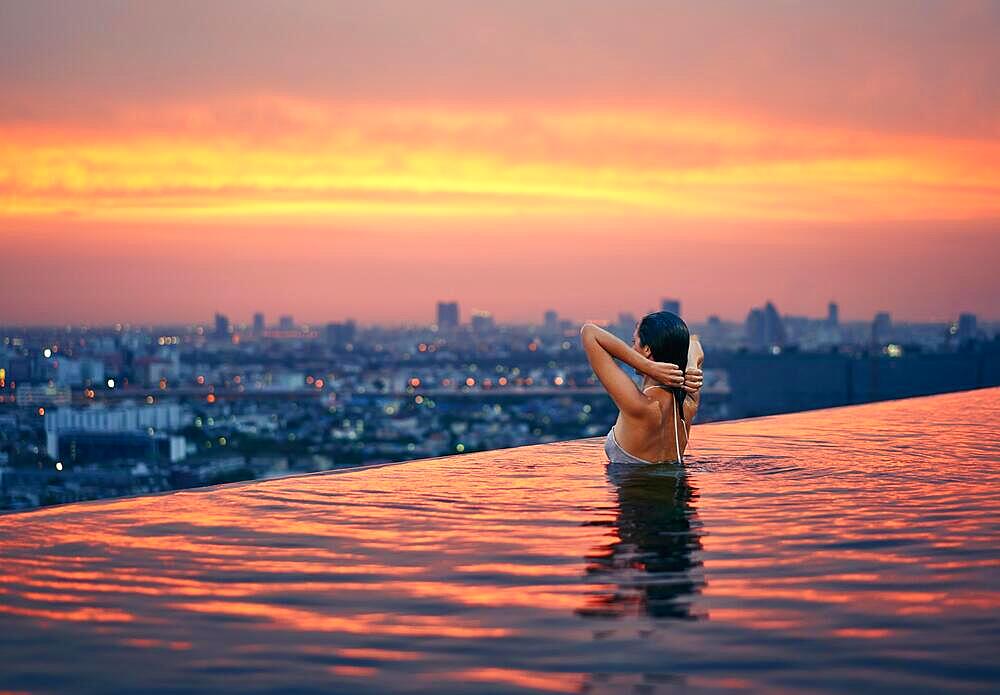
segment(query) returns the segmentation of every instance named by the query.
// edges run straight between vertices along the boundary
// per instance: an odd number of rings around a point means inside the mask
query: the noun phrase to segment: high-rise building
[[[678,316],[680,316],[681,305],[680,300],[664,298],[661,302],[661,310],[664,311],[670,312]]]
[[[279,319],[279,330],[284,331],[291,331],[295,330],[295,325],[294,321],[293,316],[289,315],[282,315]]]
[[[745,326],[746,340],[749,347],[756,349],[763,349],[765,345],[764,330],[764,317],[762,309],[758,308],[751,308],[745,321]]]
[[[963,342],[975,339],[978,333],[977,316],[971,313],[964,313],[959,316],[957,331],[957,336],[960,342]]]
[[[474,311],[471,316],[471,326],[473,331],[478,333],[489,332],[495,327],[494,319],[491,313],[487,311]]]
[[[336,348],[342,348],[346,345],[353,342],[356,334],[356,325],[352,319],[342,323],[328,323],[326,327],[326,340],[328,344]]]
[[[837,327],[839,324],[839,308],[837,302],[831,302],[828,304],[827,325],[831,327]]]
[[[888,312],[878,312],[875,316],[872,325],[872,342],[878,346],[885,344],[889,341],[892,327],[891,317]]]
[[[437,324],[440,329],[451,329],[456,328],[460,325],[459,306],[457,302],[441,302],[439,301],[437,305]]]
[[[707,317],[707,321],[704,327],[702,336],[707,343],[718,344],[723,340],[725,332],[721,318],[714,314]]]
[[[786,334],[783,322],[774,304],[769,300],[765,306],[763,311],[764,317],[764,326],[765,342],[768,347],[781,347],[785,345],[786,341]]]
[[[748,346],[754,349],[771,349],[783,347],[786,342],[786,334],[783,322],[774,304],[769,300],[763,308],[752,308],[748,314],[745,325],[746,339]]]
[[[553,332],[557,331],[559,328],[559,322],[558,313],[554,310],[549,310],[544,313],[544,327],[546,331]]]
[[[612,330],[613,333],[626,342],[631,344],[636,327],[637,321],[634,315],[628,312],[620,312],[617,321]]]
[[[265,330],[265,318],[264,313],[258,312],[253,315],[253,333],[258,336],[262,335]]]
[[[219,338],[228,338],[230,331],[230,325],[228,317],[225,315],[217,312],[214,319],[215,325],[215,335]]]

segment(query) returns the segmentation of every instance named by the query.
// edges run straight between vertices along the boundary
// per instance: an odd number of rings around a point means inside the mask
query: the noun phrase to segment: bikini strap
[[[675,412],[673,414],[675,438],[675,449],[677,453],[679,465],[683,465],[683,455],[679,447],[678,426],[678,422],[679,416],[678,411],[683,407],[682,403],[679,408],[675,408]],[[675,407],[676,405],[676,396],[670,394],[674,397]]]

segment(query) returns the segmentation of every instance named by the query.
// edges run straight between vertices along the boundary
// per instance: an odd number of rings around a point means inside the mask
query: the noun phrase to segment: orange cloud
[[[0,219],[69,219],[109,221],[323,221],[398,217],[475,218],[523,215],[570,219],[604,214],[653,220],[872,221],[935,219],[970,220],[1000,216],[1000,143],[943,137],[899,135],[769,122],[740,117],[643,107],[508,107],[501,110],[464,107],[346,104],[258,95],[155,109],[121,108],[104,127],[41,124],[0,126]]]

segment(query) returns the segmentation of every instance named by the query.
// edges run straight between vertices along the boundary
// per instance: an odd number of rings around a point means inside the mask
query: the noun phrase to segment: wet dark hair
[[[659,311],[644,316],[638,324],[637,331],[640,345],[650,347],[652,360],[659,362],[666,362],[678,365],[683,373],[687,367],[690,338],[689,329],[684,321],[674,313],[666,311]],[[669,388],[674,395],[674,401],[677,406],[679,419],[683,421],[683,404],[687,393],[682,387]]]

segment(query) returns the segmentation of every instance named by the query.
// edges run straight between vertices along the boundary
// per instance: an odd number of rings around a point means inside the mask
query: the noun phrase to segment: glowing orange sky
[[[713,313],[741,319],[747,307],[771,297],[784,312],[820,314],[829,298],[839,300],[847,317],[868,318],[879,308],[910,319],[946,319],[963,310],[997,319],[1000,200],[1000,88],[983,61],[1000,56],[983,25],[999,18],[995,5],[960,2],[916,18],[857,6],[847,19],[816,7],[691,9],[636,2],[617,15],[598,3],[556,4],[541,10],[513,2],[501,9],[435,1],[418,13],[393,3],[300,3],[280,13],[266,3],[220,4],[200,13],[185,3],[150,5],[126,14],[100,2],[84,11],[46,3],[0,10],[0,192],[0,233],[4,264],[0,322],[202,321],[218,309],[245,321],[253,310],[293,313],[302,320],[428,321],[439,297],[493,311],[501,319],[535,319],[548,307],[579,318],[648,310],[663,296],[680,296],[689,319]],[[709,56],[687,35],[715,38]]]

